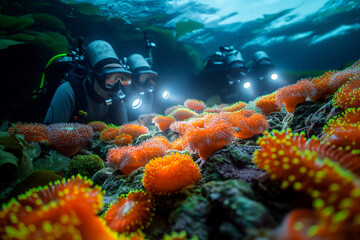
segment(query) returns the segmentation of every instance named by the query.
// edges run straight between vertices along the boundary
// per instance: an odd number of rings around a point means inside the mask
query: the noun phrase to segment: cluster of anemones
[[[59,123],[47,125],[30,123],[24,124],[19,123],[14,126],[10,128],[8,132],[11,134],[20,134],[24,135],[25,139],[30,142],[48,141],[55,146],[56,149],[61,153],[66,156],[70,156],[76,154],[79,150],[86,142],[92,138],[94,133],[91,127],[87,125],[83,124],[75,123]]]
[[[56,182],[43,187],[33,189],[4,205],[0,213],[0,239],[65,239],[118,239],[115,233],[108,228],[103,220],[96,215],[102,206],[102,193],[99,187],[92,187],[92,182],[79,176],[70,179]]]
[[[320,142],[320,140],[314,137],[308,140],[304,137],[304,133],[293,133],[289,130],[278,132],[280,131],[265,132],[265,136],[258,139],[258,143],[261,149],[255,151],[253,161],[259,168],[263,169],[270,175],[271,179],[281,179],[282,183],[281,187],[286,188],[291,187],[298,191],[305,191],[313,200],[313,211],[309,210],[305,210],[304,214],[292,213],[291,219],[298,217],[297,221],[291,220],[292,225],[287,227],[293,230],[287,233],[287,239],[293,239],[297,236],[301,235],[300,231],[306,230],[307,237],[315,236],[330,239],[334,237],[354,236],[360,234],[360,221],[358,221],[360,214],[360,209],[356,203],[360,200],[360,189],[357,184],[357,178],[353,173],[353,168],[358,169],[356,162],[360,157],[358,153],[349,153]],[[290,224],[288,220],[286,224]]]

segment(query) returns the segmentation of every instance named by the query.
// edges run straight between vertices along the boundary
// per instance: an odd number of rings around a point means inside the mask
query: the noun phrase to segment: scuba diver
[[[129,67],[132,74],[132,85],[127,94],[131,99],[127,100],[128,105],[128,111],[129,119],[135,120],[138,115],[146,112],[150,114],[153,110],[153,95],[155,84],[155,79],[158,75],[158,73],[152,70],[149,63],[142,55],[138,54],[133,54],[126,58],[126,63]]]
[[[65,75],[61,84],[56,90],[46,114],[44,121],[45,124],[76,121],[81,122],[88,122],[97,120],[118,125],[128,122],[127,112],[124,100],[125,96],[125,89],[129,87],[131,83],[131,72],[124,67],[115,52],[113,48],[108,42],[101,40],[97,40],[90,43],[84,51],[84,55],[75,68],[74,68]]]
[[[240,100],[243,101],[248,101],[253,99],[256,97],[254,93],[263,94],[258,91],[270,92],[273,88],[275,90],[276,85],[268,80],[275,72],[275,68],[266,52],[262,51],[258,51],[254,53],[252,61],[245,65],[242,54],[231,45],[229,46],[220,46],[218,51],[203,60],[202,68],[197,78],[202,86],[211,86],[211,88],[208,92],[208,97],[215,95],[220,95],[222,101],[226,103],[232,103]],[[247,88],[245,93],[242,88]]]

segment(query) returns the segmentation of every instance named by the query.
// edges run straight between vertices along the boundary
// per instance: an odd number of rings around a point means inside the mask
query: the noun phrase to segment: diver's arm
[[[64,123],[69,122],[70,119],[75,109],[75,95],[70,83],[71,82],[65,82],[58,87],[54,95],[49,107],[46,115],[44,121],[45,124],[59,123],[64,122]]]

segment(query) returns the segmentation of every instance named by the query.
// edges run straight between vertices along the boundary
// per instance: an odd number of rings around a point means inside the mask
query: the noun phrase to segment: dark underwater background
[[[108,41],[115,49],[120,58],[136,53],[147,55],[144,39],[144,31],[150,41],[156,43],[156,48],[152,49],[154,63],[152,68],[159,73],[156,90],[171,89],[174,97],[172,102],[155,101],[155,105],[159,112],[169,106],[181,103],[188,98],[196,98],[204,101],[216,94],[223,81],[210,82],[194,78],[199,72],[203,60],[218,50],[219,46],[232,45],[242,53],[245,63],[250,62],[254,52],[260,50],[266,51],[284,80],[284,85],[292,84],[302,77],[315,76],[331,69],[340,69],[358,59],[360,54],[360,5],[359,1],[280,1],[257,1],[250,3],[246,1],[69,1],[52,0],[48,1],[10,1],[0,0],[0,25],[1,97],[0,115],[2,120],[41,121],[43,116],[39,116],[31,101],[32,92],[39,87],[42,73],[48,60],[58,53],[65,53],[76,49],[78,37],[84,37],[84,45],[94,40],[100,39]],[[244,98],[239,94],[238,100],[246,101],[253,100],[256,96]],[[268,93],[265,88],[256,95]]]

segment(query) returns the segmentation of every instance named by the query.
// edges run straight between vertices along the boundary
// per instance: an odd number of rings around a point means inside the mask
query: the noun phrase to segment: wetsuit
[[[113,100],[111,105],[107,105],[104,98],[94,92],[87,78],[87,80],[83,82],[84,96],[81,97],[86,98],[84,109],[80,109],[75,105],[79,104],[76,100],[76,95],[74,92],[73,87],[68,80],[59,86],[54,95],[49,108],[45,117],[44,123],[47,124],[65,122],[72,122],[77,120],[73,118],[74,114],[79,114],[75,111],[82,110],[87,113],[87,117],[80,122],[86,123],[92,121],[103,121],[107,123],[112,123],[116,125],[120,125],[128,121],[125,103],[119,98]]]

